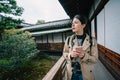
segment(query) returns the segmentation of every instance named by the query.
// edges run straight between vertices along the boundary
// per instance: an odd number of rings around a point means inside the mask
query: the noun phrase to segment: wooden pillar
[[[42,42],[43,44],[43,35],[41,36]]]
[[[95,37],[97,40],[97,18],[96,16],[94,21],[95,29]]]
[[[62,43],[64,43],[64,35],[62,31]]]
[[[47,35],[47,44],[48,42],[48,33]]]
[[[54,36],[52,32],[52,41],[54,44]]]

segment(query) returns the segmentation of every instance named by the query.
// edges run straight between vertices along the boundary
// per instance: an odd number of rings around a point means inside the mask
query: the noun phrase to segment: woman
[[[98,58],[98,54],[97,43],[95,39],[96,38],[92,38],[92,40],[88,34],[84,32],[84,29],[87,23],[87,21],[85,17],[86,16],[79,15],[75,15],[74,19],[73,17],[72,26],[72,30],[75,34],[72,35],[68,37],[67,38],[64,46],[63,55],[67,61],[67,80],[94,80],[93,65],[93,64],[97,62]]]

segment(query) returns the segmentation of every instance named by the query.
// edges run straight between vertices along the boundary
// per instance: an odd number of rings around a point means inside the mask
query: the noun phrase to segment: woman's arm
[[[63,52],[63,56],[66,60],[68,57],[69,51],[68,38],[67,36],[67,38],[64,45]]]
[[[91,43],[93,43],[91,47],[91,48],[90,52],[91,50],[90,54],[86,53],[85,52],[85,56],[81,59],[81,62],[87,62],[96,63],[98,60],[98,50],[97,43],[96,39],[93,38],[93,42]]]
[[[70,37],[71,36],[67,37],[67,38],[64,45],[63,52],[63,56],[66,60],[71,61],[72,59],[70,51],[69,53],[70,44],[69,46]],[[69,39],[69,40],[68,41],[68,39]]]

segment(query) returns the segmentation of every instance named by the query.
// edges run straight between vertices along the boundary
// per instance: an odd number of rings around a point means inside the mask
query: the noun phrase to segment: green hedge
[[[0,42],[0,66],[3,67],[7,67],[22,66],[20,65],[26,61],[30,60],[32,57],[36,56],[37,52],[38,54],[39,52],[36,48],[36,44],[33,37],[31,37],[30,33],[26,31],[22,31],[17,29],[13,29],[9,30],[5,30],[3,34],[2,35],[2,40]]]

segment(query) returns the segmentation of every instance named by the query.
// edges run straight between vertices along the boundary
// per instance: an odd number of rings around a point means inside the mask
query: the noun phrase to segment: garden
[[[52,58],[39,51],[36,47],[37,47],[34,39],[30,34],[28,31],[24,31],[17,29],[11,29],[7,30],[3,30],[5,31],[2,33],[2,40],[0,40],[0,80],[41,80],[55,63],[56,63],[57,59]]]

